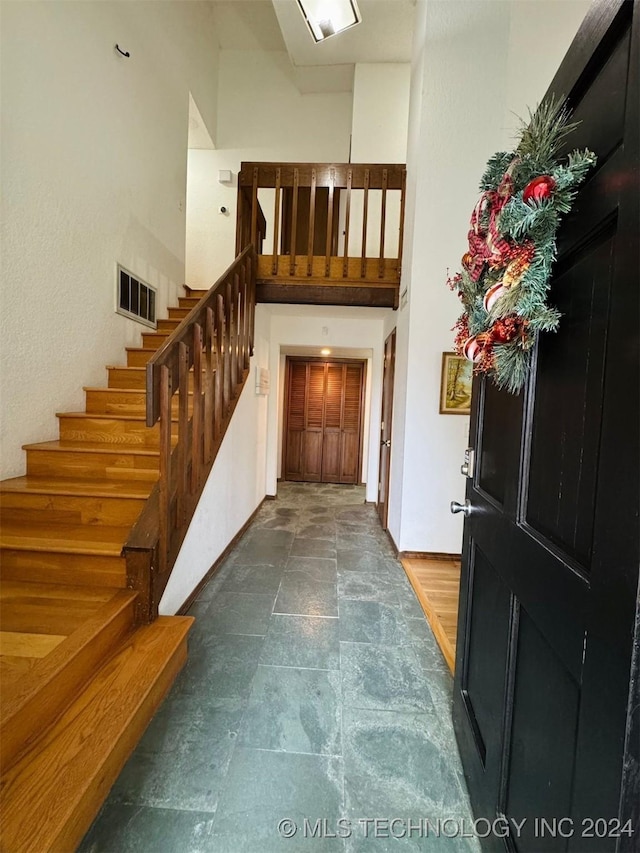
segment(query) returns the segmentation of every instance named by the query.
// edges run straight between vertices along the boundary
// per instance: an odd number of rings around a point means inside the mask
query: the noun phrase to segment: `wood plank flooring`
[[[454,559],[442,558],[415,558],[401,558],[401,562],[425,613],[451,672],[454,673],[455,663],[457,623],[460,579],[460,562]]]

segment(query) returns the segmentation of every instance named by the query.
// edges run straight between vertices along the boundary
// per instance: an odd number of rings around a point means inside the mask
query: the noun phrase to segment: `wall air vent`
[[[117,301],[116,312],[148,326],[156,328],[156,290],[129,271],[118,265],[117,270]]]

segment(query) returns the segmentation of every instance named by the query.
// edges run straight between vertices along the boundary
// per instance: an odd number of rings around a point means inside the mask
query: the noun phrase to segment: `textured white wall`
[[[263,499],[265,495],[267,416],[268,397],[255,394],[255,375],[257,367],[267,367],[269,363],[269,316],[262,306],[257,306],[254,349],[249,375],[188,531],[160,605],[160,613],[173,614],[179,609]]]
[[[459,472],[468,432],[468,417],[438,415],[441,352],[452,349],[451,327],[459,312],[457,301],[444,286],[448,268],[455,272],[466,247],[469,214],[477,198],[477,187],[488,157],[495,151],[509,146],[517,121],[512,113],[524,115],[544,94],[589,5],[581,0],[561,3],[484,0],[419,0],[416,17],[409,130],[407,224],[402,288],[409,289],[409,305],[398,314],[398,344],[392,449],[389,527],[400,550],[460,552],[463,521],[448,512],[449,500],[462,498],[465,484]]]
[[[10,2],[2,2],[2,329],[0,350],[2,476],[24,473],[23,443],[57,438],[56,411],[83,408],[83,385],[105,383],[105,363],[124,363],[124,345],[137,345],[142,326],[115,314],[115,266],[118,261],[158,288],[160,311],[184,278],[185,200],[189,90],[193,95],[211,134],[215,135],[217,100],[217,49],[210,5],[202,2]],[[131,59],[118,56],[113,48],[116,42],[131,53]]]
[[[411,66],[407,63],[362,63],[355,65],[351,137],[351,163],[406,163]],[[387,192],[385,223],[385,257],[398,257],[401,192],[396,190]],[[367,235],[367,257],[379,256],[382,195],[380,190],[370,190],[368,198]],[[364,190],[352,191],[350,209],[349,255],[359,256],[361,252],[364,197]],[[346,195],[341,197],[340,232],[344,231],[346,205]],[[341,235],[338,247],[339,255],[344,252],[344,242]]]
[[[225,51],[220,52],[219,103],[217,147],[214,151],[189,151],[186,276],[188,283],[196,287],[211,285],[233,260],[235,245],[237,175],[242,161],[344,162],[348,161],[352,105],[351,93],[301,94],[294,81],[294,71],[285,52],[274,51]],[[268,222],[268,236],[264,248],[265,253],[271,253],[272,227],[272,204],[264,204],[263,209]],[[234,180],[230,186],[218,183],[218,172],[222,169],[232,170]],[[222,204],[230,211],[226,216],[217,212]]]

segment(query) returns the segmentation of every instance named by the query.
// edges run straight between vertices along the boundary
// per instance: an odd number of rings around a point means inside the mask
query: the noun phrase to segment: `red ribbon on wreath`
[[[482,274],[484,267],[487,263],[496,270],[503,267],[513,248],[510,242],[503,237],[498,228],[498,218],[504,206],[513,194],[513,171],[518,162],[518,158],[514,158],[496,190],[486,190],[481,196],[472,213],[468,235],[469,251],[463,258],[463,263],[473,281],[477,282]],[[483,223],[489,216],[486,228]]]

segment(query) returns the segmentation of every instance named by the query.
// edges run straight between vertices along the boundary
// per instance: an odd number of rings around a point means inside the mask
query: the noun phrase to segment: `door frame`
[[[392,434],[394,386],[395,382],[396,333],[395,327],[384,340],[384,357],[382,383],[381,419],[379,432],[380,438],[378,473],[378,484],[376,508],[381,525],[384,530],[388,530],[389,492],[390,474],[391,447],[386,447],[387,451],[384,466],[386,473],[386,489],[384,505],[380,505],[380,488],[382,481],[384,448],[383,444],[385,433],[390,441]],[[388,392],[390,398],[387,402],[389,412],[386,424],[384,420],[385,412],[385,396]],[[391,349],[391,366],[387,366],[387,347],[388,343]],[[390,377],[387,388],[387,376]]]
[[[286,482],[286,461],[288,425],[289,395],[289,378],[291,362],[311,362],[327,364],[342,363],[361,364],[363,368],[360,405],[361,419],[359,437],[358,460],[358,485],[365,485],[361,478],[363,467],[364,434],[366,419],[365,415],[367,376],[367,358],[358,358],[319,356],[285,355],[284,387],[283,402],[284,409],[282,423],[281,481]]]

